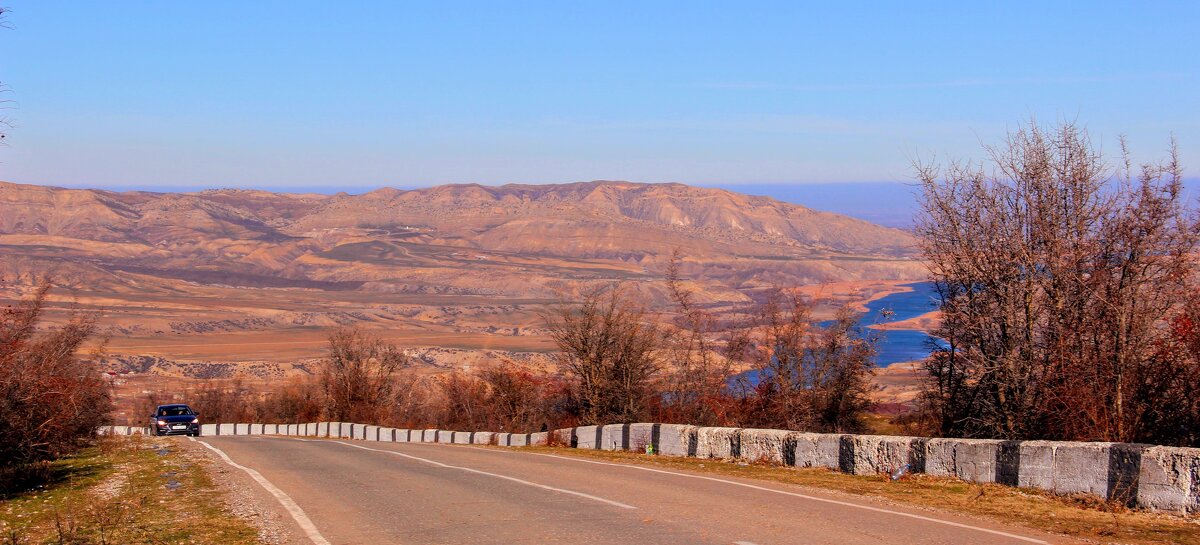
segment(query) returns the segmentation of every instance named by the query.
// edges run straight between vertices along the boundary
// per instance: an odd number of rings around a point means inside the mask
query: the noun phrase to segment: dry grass
[[[7,545],[29,545],[45,543],[84,545],[183,543],[222,545],[250,545],[259,543],[257,530],[242,520],[229,514],[219,492],[204,470],[169,441],[135,437],[112,437],[73,456],[53,462],[53,480],[42,486],[0,499],[0,543]]]
[[[637,453],[559,448],[531,447],[536,451],[670,469],[776,482],[882,499],[900,504],[978,516],[998,522],[1105,544],[1159,544],[1200,545],[1200,518],[1188,518],[1129,509],[1086,497],[1060,497],[1042,492],[991,484],[978,484],[920,474],[909,475],[893,482],[886,476],[853,476],[824,469],[783,467],[754,464],[745,465],[717,460],[644,455]]]

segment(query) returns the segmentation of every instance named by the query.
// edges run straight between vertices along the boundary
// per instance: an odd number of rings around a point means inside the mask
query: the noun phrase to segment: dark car
[[[154,414],[150,416],[150,428],[155,435],[179,435],[200,436],[200,426],[199,415],[186,404],[172,404],[170,405],[161,405],[156,408]]]

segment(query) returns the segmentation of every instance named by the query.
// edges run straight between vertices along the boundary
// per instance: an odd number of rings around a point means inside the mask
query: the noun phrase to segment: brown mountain
[[[240,190],[215,190],[186,194],[81,190],[0,183],[0,243],[5,256],[89,264],[108,271],[125,270],[157,277],[254,287],[293,286],[396,292],[431,292],[545,296],[564,280],[589,281],[652,279],[676,247],[685,255],[690,274],[732,290],[754,287],[762,281],[798,283],[911,276],[911,237],[904,232],[767,198],[683,185],[591,182],[559,185],[450,185],[407,191],[383,189],[360,195],[299,195]]]
[[[678,248],[683,257],[682,270],[701,299],[716,307],[741,305],[765,286],[842,282],[842,293],[862,296],[861,283],[919,279],[922,271],[912,258],[913,239],[905,232],[770,199],[687,185],[590,182],[558,185],[449,185],[406,191],[386,188],[360,195],[287,194],[244,190],[213,190],[194,193],[110,192],[0,183],[0,298],[14,299],[48,271],[68,290],[58,290],[59,303],[97,312],[117,362],[170,361],[160,369],[189,369],[185,374],[211,376],[229,371],[229,362],[293,362],[319,355],[327,327],[352,324],[375,329],[408,346],[430,347],[430,366],[452,365],[466,357],[460,350],[486,354],[548,350],[539,315],[543,305],[588,287],[619,281],[639,291],[650,305],[666,309],[662,275],[671,253]]]

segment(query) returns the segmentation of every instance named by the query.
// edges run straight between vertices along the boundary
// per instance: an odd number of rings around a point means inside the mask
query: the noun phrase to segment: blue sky
[[[1193,175],[1200,170],[1200,2],[944,2],[845,3],[565,2],[84,2],[7,0],[9,29],[0,30],[0,77],[16,107],[1,113],[14,125],[0,154],[0,180],[56,185],[125,188],[259,187],[281,189],[360,189],[386,185],[405,187],[453,182],[534,183],[611,179],[727,186],[909,180],[913,157],[978,156],[979,141],[992,142],[1021,121],[1073,119],[1085,124],[1108,151],[1124,133],[1141,159],[1159,157],[1174,133]]]

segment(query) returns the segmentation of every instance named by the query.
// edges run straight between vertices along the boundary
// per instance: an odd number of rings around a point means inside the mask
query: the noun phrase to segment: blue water
[[[865,326],[893,321],[900,321],[919,316],[936,309],[936,296],[932,282],[922,282],[907,285],[913,291],[893,294],[871,302],[867,304],[868,311],[860,317],[860,324]],[[877,366],[884,367],[896,363],[923,359],[930,354],[930,342],[935,342],[940,346],[945,345],[942,341],[921,331],[909,330],[873,330],[878,336],[877,353]],[[884,318],[883,313],[886,309],[894,313],[890,318]]]
[[[916,317],[936,309],[934,285],[930,281],[905,285],[913,290],[894,294],[866,303],[867,311],[859,317],[859,325],[872,334],[876,335],[877,345],[876,366],[883,367],[896,363],[925,359],[930,354],[932,343],[943,347],[945,342],[922,331],[912,330],[867,330],[867,326],[903,320]],[[757,383],[758,371],[752,370],[741,374],[753,385]],[[817,324],[823,327],[830,325],[832,320]],[[729,380],[731,385],[735,384],[737,376]],[[884,317],[885,311],[891,311],[891,316]]]

